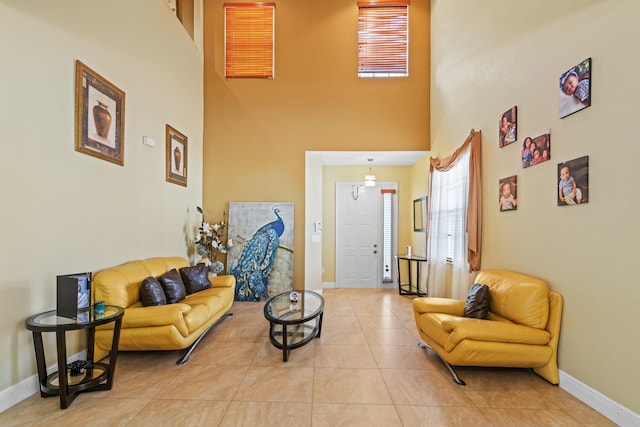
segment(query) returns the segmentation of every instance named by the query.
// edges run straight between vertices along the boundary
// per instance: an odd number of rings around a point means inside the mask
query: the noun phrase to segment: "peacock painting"
[[[228,256],[229,273],[235,276],[236,280],[235,301],[261,301],[273,295],[293,289],[292,277],[293,261],[292,241],[293,237],[293,203],[236,203],[232,202],[229,206],[229,217],[230,231],[234,244]]]

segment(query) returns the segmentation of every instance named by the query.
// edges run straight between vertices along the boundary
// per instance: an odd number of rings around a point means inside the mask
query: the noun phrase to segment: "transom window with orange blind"
[[[408,77],[408,7],[411,0],[363,0],[357,2],[359,11],[358,30],[358,77]]]
[[[275,3],[258,2],[260,3],[224,3],[225,19],[225,78],[273,78],[274,72],[274,23]]]

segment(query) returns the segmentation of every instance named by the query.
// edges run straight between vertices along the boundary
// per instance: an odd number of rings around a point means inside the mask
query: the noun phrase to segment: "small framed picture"
[[[588,58],[561,74],[559,81],[559,117],[563,118],[581,110],[591,105],[591,68],[592,70],[591,58]]]
[[[523,168],[536,165],[543,162],[550,160],[551,156],[550,133],[550,129],[547,129],[534,136],[528,136],[524,138],[523,142],[521,159]]]
[[[167,124],[166,127],[166,180],[169,182],[187,187],[188,140],[186,136]]]
[[[56,277],[57,286],[56,301],[56,305],[57,315],[64,317],[75,319],[79,313],[88,310],[91,304],[91,295],[92,275],[90,271],[84,273],[80,273],[64,275],[60,275]]]
[[[557,192],[558,206],[574,205],[588,203],[589,199],[589,156],[584,156],[579,158],[558,164],[558,185]]]
[[[513,106],[513,107],[505,112],[500,116],[499,123],[499,147],[503,147],[509,145],[517,140],[517,106]]]
[[[75,134],[75,150],[122,166],[124,165],[124,123],[125,93],[107,80],[78,60],[76,64]]]
[[[509,211],[517,209],[517,177],[518,176],[514,175],[509,177],[500,179],[499,182],[499,211]]]

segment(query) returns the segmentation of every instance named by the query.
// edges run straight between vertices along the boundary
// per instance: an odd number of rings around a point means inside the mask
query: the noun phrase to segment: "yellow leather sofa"
[[[125,308],[118,347],[119,351],[162,350],[187,350],[177,363],[181,364],[187,362],[191,353],[202,337],[221,320],[231,315],[228,311],[233,303],[235,287],[235,276],[226,275],[209,278],[212,287],[189,295],[178,303],[154,306],[143,306],[140,300],[140,288],[143,280],[151,276],[156,278],[171,270],[189,266],[188,260],[180,257],[165,257],[133,261],[100,271],[94,275],[92,285],[93,301],[103,301],[107,304]],[[108,354],[111,346],[114,322],[95,329],[94,360],[99,360]]]
[[[486,319],[464,317],[465,300],[427,297],[413,299],[415,320],[419,334],[426,344],[420,346],[432,349],[444,362],[458,384],[465,385],[451,365],[458,366],[504,367],[533,368],[534,372],[553,384],[559,384],[557,355],[563,300],[561,295],[550,290],[545,282],[541,279],[505,270],[488,270],[478,273],[474,283],[489,285],[490,307]]]

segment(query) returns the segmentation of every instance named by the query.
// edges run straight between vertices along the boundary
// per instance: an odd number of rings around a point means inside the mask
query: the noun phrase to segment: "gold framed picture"
[[[124,127],[125,93],[96,72],[78,60],[76,61],[75,132],[75,150],[119,165],[124,167]]]
[[[169,125],[167,123],[166,128],[166,180],[169,182],[187,187],[188,142],[188,138],[184,135]]]

